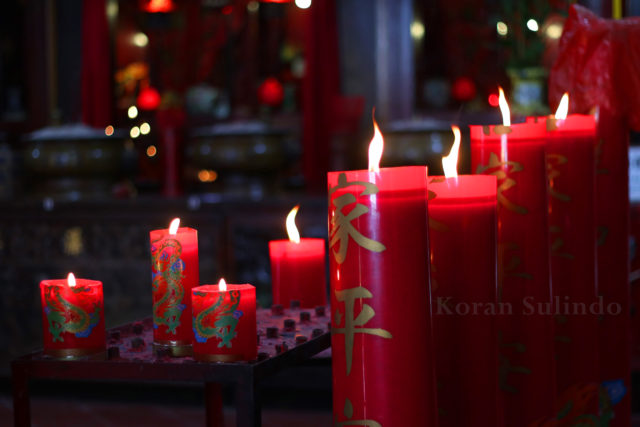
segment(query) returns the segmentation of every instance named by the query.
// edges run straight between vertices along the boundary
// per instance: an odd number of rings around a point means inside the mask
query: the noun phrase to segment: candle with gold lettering
[[[167,348],[172,356],[178,357],[190,355],[192,351],[193,332],[191,322],[191,303],[190,292],[192,288],[199,285],[199,276],[197,230],[185,227],[179,228],[180,219],[176,218],[171,223],[169,229],[154,230],[150,232],[150,243],[152,263],[152,296],[153,300],[154,348]]]
[[[256,359],[257,355],[256,293],[254,287],[248,284],[227,284],[222,278],[217,285],[206,285],[195,287],[191,290],[194,338],[193,347],[194,359],[201,361],[208,361],[229,362],[243,360],[247,361]]]
[[[500,88],[500,105],[503,117],[503,125],[489,126],[471,126],[471,143],[472,169],[478,174],[495,175],[497,180],[498,222],[498,277],[500,301],[506,303],[513,313],[499,320],[500,384],[504,399],[505,424],[509,426],[524,426],[541,419],[555,415],[554,406],[555,375],[553,318],[544,307],[552,303],[547,212],[547,191],[545,153],[546,130],[543,123],[526,123],[511,125],[509,110],[503,92]]]
[[[289,307],[291,300],[299,301],[301,307],[310,308],[326,305],[325,241],[323,238],[301,238],[295,223],[295,216],[300,206],[295,206],[286,218],[286,228],[290,240],[277,240],[269,242],[271,269],[273,303]]]
[[[497,332],[495,326],[495,315],[499,313],[497,294],[497,234],[496,211],[496,177],[488,175],[457,175],[457,160],[461,137],[459,128],[453,126],[455,140],[450,154],[442,159],[445,176],[429,177],[429,214],[434,333],[434,344],[438,390],[439,427],[475,426],[502,426],[502,415],[499,407]]]
[[[560,307],[570,307],[571,311],[563,309],[555,315],[557,395],[556,409],[559,413],[570,405],[572,409],[568,415],[575,421],[598,414],[599,353],[598,344],[598,314],[597,310],[598,296],[596,260],[597,252],[597,235],[595,213],[595,138],[596,128],[595,117],[590,115],[568,115],[570,97],[565,92],[554,117],[527,118],[530,122],[536,120],[546,123],[547,133],[546,155],[548,179],[549,227],[551,239],[551,268],[554,296]]]
[[[369,149],[369,170],[328,172],[331,301],[332,319],[332,356],[334,420],[336,426],[366,425],[371,426],[437,426],[434,368],[434,350],[432,345],[427,202],[427,167],[378,168],[383,146],[382,136],[374,120],[374,136]]]
[[[67,279],[55,280],[43,280],[40,284],[40,288],[42,309],[44,353],[57,358],[70,359],[81,357],[87,357],[104,358],[106,353],[106,345],[103,300],[103,291],[102,282],[88,279],[76,279],[70,272]]]

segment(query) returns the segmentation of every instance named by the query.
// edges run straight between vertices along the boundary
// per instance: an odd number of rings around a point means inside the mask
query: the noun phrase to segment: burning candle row
[[[625,393],[624,379],[614,387],[599,376],[598,295],[596,276],[596,231],[594,198],[596,165],[595,120],[593,116],[566,116],[568,99],[564,100],[555,118],[529,118],[526,123],[511,125],[505,97],[500,89],[503,125],[470,127],[473,176],[457,176],[455,169],[460,133],[454,126],[455,141],[450,155],[443,159],[445,177],[427,177],[426,167],[378,168],[383,139],[374,120],[369,170],[328,173],[331,300],[333,315],[333,347],[334,415],[339,425],[551,425],[561,417],[574,424],[581,419],[611,419],[614,406]]]
[[[150,231],[150,246],[152,263],[153,343],[154,350],[165,352],[175,357],[192,356],[201,361],[224,361],[253,360],[257,357],[256,289],[248,284],[239,285],[227,284],[222,278],[217,285],[200,285],[197,230],[179,226],[180,220],[176,217],[167,229]],[[101,282],[75,278],[71,273],[67,280],[46,280],[41,283],[41,295],[43,311],[44,349],[48,355],[60,358],[95,357],[102,358],[105,354],[105,331],[103,309],[103,291]],[[287,304],[295,300],[303,307],[325,306],[326,302],[325,257],[324,239],[301,239],[294,222],[297,205],[289,215],[286,222],[291,241],[271,241],[270,246],[273,275],[273,289],[274,303]]]

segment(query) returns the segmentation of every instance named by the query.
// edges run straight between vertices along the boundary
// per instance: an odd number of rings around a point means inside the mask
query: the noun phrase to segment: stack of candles
[[[568,115],[568,96],[563,99],[555,117],[531,117],[525,123],[511,124],[507,102],[500,88],[501,126],[471,126],[471,158],[476,175],[457,175],[457,157],[461,139],[460,130],[453,126],[454,144],[448,157],[442,158],[445,175],[429,177],[425,166],[379,168],[384,142],[375,120],[367,170],[328,172],[329,265],[332,324],[333,403],[336,425],[404,426],[467,425],[512,426],[574,425],[582,420],[603,424],[616,416],[615,406],[625,395],[628,378],[609,380],[610,370],[601,367],[610,355],[603,355],[598,318],[606,314],[611,321],[629,304],[620,291],[612,292],[598,283],[596,217],[596,122],[593,116]],[[152,284],[154,347],[177,357],[192,355],[200,362],[250,361],[257,358],[256,289],[248,284],[199,284],[197,230],[180,226],[177,218],[168,229],[151,231]],[[70,276],[65,280],[45,280],[41,284],[45,354],[58,358],[105,357],[105,340],[102,283]],[[325,239],[301,239],[295,223],[297,205],[286,218],[289,239],[269,242],[274,304],[310,307],[325,305]],[[627,412],[616,415],[626,426]],[[619,247],[616,256],[624,256],[627,248]],[[600,293],[609,297],[605,308]]]

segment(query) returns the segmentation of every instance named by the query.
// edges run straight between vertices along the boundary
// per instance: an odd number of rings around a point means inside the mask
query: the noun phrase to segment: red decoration
[[[494,176],[466,176],[453,178],[429,177],[429,212],[434,334],[439,420],[439,427],[479,425],[495,427],[502,425],[502,414],[499,407],[497,334],[494,314],[499,314],[496,271],[497,257],[496,182]]]
[[[226,285],[226,290],[221,290],[219,285],[206,285],[195,287],[191,290],[193,313],[193,328],[194,332],[193,351],[196,360],[226,362],[242,360],[255,360],[257,356],[256,300],[255,287],[248,284],[237,285],[233,284]]]
[[[85,279],[75,279],[76,286],[70,286],[67,279],[59,280],[45,280],[40,283],[40,289],[43,319],[43,335],[44,353],[57,358],[73,358],[94,355],[100,357],[105,357],[106,347],[102,282]]]
[[[154,13],[167,13],[171,12],[175,10],[175,6],[172,0],[141,0],[141,7],[145,12]]]
[[[376,172],[361,171],[329,172],[328,177],[329,193],[331,305],[332,313],[332,350],[334,419],[337,425],[428,426],[437,425],[434,368],[434,355],[431,332],[428,228],[427,223],[427,167],[386,168]]]
[[[299,243],[287,240],[278,240],[269,242],[272,282],[273,303],[289,307],[291,300],[298,300],[301,307],[308,308],[326,305],[325,243],[325,239],[315,238],[302,238]]]
[[[258,90],[258,96],[260,103],[268,106],[275,107],[281,104],[283,100],[284,96],[284,91],[282,86],[280,82],[275,78],[269,77],[261,84]]]
[[[178,229],[174,235],[167,229],[154,230],[150,232],[150,244],[152,261],[154,341],[154,346],[159,347],[163,346],[169,348],[173,355],[180,356],[190,354],[193,337],[191,318],[191,301],[190,294],[192,288],[199,285],[199,270],[197,230],[184,227]]]
[[[138,107],[143,110],[155,110],[160,104],[161,98],[159,93],[156,88],[150,87],[146,87],[140,91],[136,102]]]
[[[488,102],[490,106],[494,107],[498,107],[499,103],[499,98],[498,94],[491,93],[488,97]]]
[[[476,86],[474,82],[470,78],[466,77],[458,77],[453,83],[452,88],[452,92],[454,99],[461,102],[465,102],[470,101],[474,99],[476,95]]]
[[[554,415],[554,393],[549,391],[555,389],[553,318],[540,309],[539,304],[552,303],[547,216],[547,197],[545,151],[545,126],[541,122],[508,126],[471,126],[472,171],[497,176],[498,222],[498,272],[500,301],[508,304],[512,309],[512,315],[505,316],[499,321],[500,383],[504,398],[505,424],[509,426],[525,426],[534,421]]]

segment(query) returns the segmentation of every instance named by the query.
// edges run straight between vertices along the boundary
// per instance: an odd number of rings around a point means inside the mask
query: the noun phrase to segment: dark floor
[[[75,401],[50,397],[37,397],[32,399],[31,414],[33,427],[134,427],[146,427],[205,426],[205,413],[203,406],[189,405],[174,405],[128,402],[104,402],[92,400],[81,400]],[[263,427],[284,427],[289,426],[322,427],[331,426],[332,422],[331,412],[327,410],[292,410],[265,408],[262,413]],[[8,396],[0,396],[0,425],[7,426],[12,425],[13,418],[12,399]],[[225,427],[235,426],[235,408],[224,406]]]

